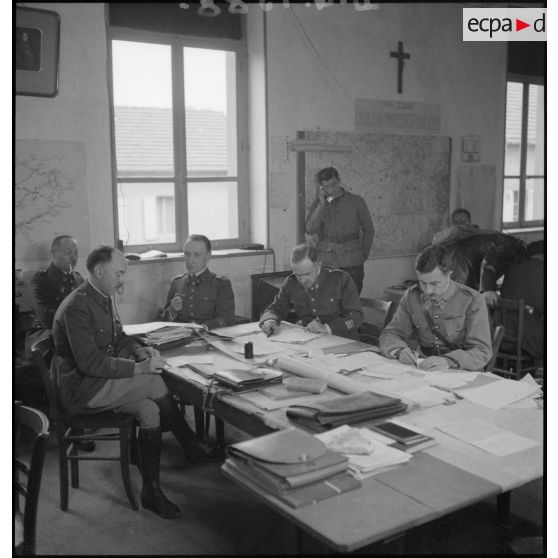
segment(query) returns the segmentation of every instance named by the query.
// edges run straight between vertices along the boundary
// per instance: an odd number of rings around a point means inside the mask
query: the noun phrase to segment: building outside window
[[[243,80],[240,65],[241,52],[238,46],[230,46],[231,41],[188,39],[178,36],[113,30],[111,36],[111,52],[114,150],[118,233],[125,246],[138,250],[154,247],[165,250],[179,250],[187,234],[198,233],[207,235],[217,247],[238,245],[248,238],[248,206],[242,201],[248,198],[247,181],[242,174],[246,166],[243,140],[239,139],[238,108],[239,88]]]
[[[507,87],[504,185],[503,208],[503,227],[508,228],[525,228],[544,225],[545,159],[545,130],[544,97],[545,89],[540,79],[530,76],[509,76]]]

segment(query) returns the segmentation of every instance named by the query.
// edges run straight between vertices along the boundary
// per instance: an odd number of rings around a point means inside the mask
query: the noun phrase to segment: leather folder
[[[348,466],[348,459],[344,455],[336,453],[328,449],[323,442],[296,427],[284,430],[228,446],[226,451],[228,456],[249,475],[256,477],[269,490],[275,493],[283,493],[293,488],[316,482],[347,470]]]
[[[362,483],[345,472],[329,477],[325,479],[280,493],[273,493],[274,497],[294,508],[299,508],[316,503],[325,499],[359,488]],[[223,469],[230,472],[235,476],[247,483],[252,483],[259,488],[268,492],[268,487],[241,466],[231,459],[226,459]]]
[[[213,378],[223,385],[234,390],[251,389],[267,385],[271,383],[280,382],[282,377],[282,372],[269,368],[259,368],[250,370],[242,369],[233,369],[221,370],[214,373]]]
[[[289,418],[296,420],[310,427],[332,427],[366,421],[372,419],[395,415],[406,410],[407,406],[398,399],[367,391],[316,402],[290,406],[287,409],[286,413]]]

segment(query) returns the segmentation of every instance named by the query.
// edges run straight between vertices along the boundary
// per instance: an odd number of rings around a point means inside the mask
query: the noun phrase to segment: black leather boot
[[[143,484],[141,495],[141,501],[143,508],[152,511],[161,517],[167,519],[179,518],[182,514],[180,509],[166,498],[162,492],[159,485],[159,474],[161,447],[161,428],[149,429],[140,428],[138,436]]]
[[[199,440],[186,422],[183,415],[180,412],[174,399],[169,392],[164,397],[155,401],[160,410],[161,419],[170,429],[185,451],[185,456],[187,461],[194,464],[206,461],[212,461],[221,458],[222,454],[209,444]]]

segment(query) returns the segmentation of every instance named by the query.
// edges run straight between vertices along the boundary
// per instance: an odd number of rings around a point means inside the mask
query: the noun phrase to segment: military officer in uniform
[[[320,171],[317,178],[319,185],[317,198],[311,207],[306,223],[306,233],[311,235],[316,234],[318,238],[317,246],[319,258],[324,265],[335,268],[339,267],[349,273],[355,282],[359,295],[362,290],[364,274],[364,263],[367,259],[371,248],[374,236],[374,228],[368,207],[362,197],[346,191],[341,187],[338,171],[333,167],[327,167]]]
[[[138,436],[143,482],[141,500],[143,507],[166,519],[181,517],[181,510],[166,498],[159,487],[159,472],[161,448],[161,418],[182,445],[187,461],[194,463],[212,457],[211,449],[197,439],[185,421],[160,374],[165,363],[156,350],[123,333],[122,327],[114,311],[111,297],[124,288],[127,263],[123,254],[111,246],[100,246],[91,252],[87,258],[88,280],[70,294],[59,307],[53,320],[53,335],[55,350],[50,371],[58,386],[62,405],[67,413],[72,414],[93,411],[117,410],[134,416],[139,426]]]
[[[35,296],[38,303],[36,314],[37,323],[41,324],[44,328],[51,329],[54,315],[63,299],[76,288],[83,283],[83,279],[78,272],[74,271],[78,258],[78,245],[76,240],[69,235],[61,235],[54,239],[51,246],[52,261],[47,269],[39,272],[33,279]]]
[[[354,282],[348,273],[340,269],[333,269],[322,266],[316,248],[307,244],[301,244],[292,249],[290,260],[293,273],[286,278],[274,300],[261,315],[260,327],[269,336],[287,316],[292,304],[300,323],[309,331],[317,333],[332,334],[358,340],[358,329],[362,322],[362,309],[359,296]]]
[[[447,249],[441,246],[429,246],[418,255],[415,266],[419,283],[405,292],[393,317],[380,336],[380,349],[385,356],[397,359],[405,364],[417,365],[417,357],[426,357],[418,366],[424,370],[441,369],[461,369],[481,372],[492,356],[491,337],[487,307],[482,295],[473,289],[455,282],[451,278],[451,261]]]
[[[234,295],[231,284],[228,278],[218,276],[208,270],[207,265],[211,255],[211,244],[207,236],[194,234],[188,237],[184,245],[184,260],[187,272],[172,279],[165,307],[163,311],[163,319],[170,321],[185,322],[194,322],[206,325],[208,329],[233,325],[235,321],[235,310]]]

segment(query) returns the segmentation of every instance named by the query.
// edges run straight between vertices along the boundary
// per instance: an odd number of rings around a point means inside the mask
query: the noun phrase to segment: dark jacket
[[[526,247],[524,241],[513,236],[496,231],[478,229],[468,231],[468,235],[450,235],[440,242],[432,242],[448,249],[452,259],[452,279],[482,292],[487,291],[497,291],[497,280],[513,265],[523,261]],[[461,227],[451,227],[457,231],[461,231]]]
[[[317,318],[324,324],[329,325],[333,334],[358,340],[358,329],[362,322],[362,307],[355,283],[347,272],[339,269],[333,269],[322,267],[316,283],[312,288],[306,291],[293,274],[286,278],[274,300],[266,309],[262,315],[260,323],[268,319],[274,319],[279,323],[286,317],[293,306],[298,319],[305,325]]]
[[[134,349],[141,345],[135,339],[124,334],[120,323],[113,312],[110,298],[102,295],[87,281],[70,294],[62,303],[55,314],[53,325],[53,332],[55,351],[51,366],[51,374],[58,385],[62,404],[66,411],[71,414],[79,413],[109,379],[125,378],[134,376],[135,362],[133,356]]]
[[[218,276],[207,269],[191,281],[187,273],[176,277],[172,279],[163,314],[164,319],[170,321],[205,324],[209,329],[233,325],[235,321],[235,308],[234,295],[230,281],[227,277]],[[183,296],[183,307],[177,314],[170,306],[170,302],[177,293]]]
[[[48,329],[52,328],[53,319],[56,312],[61,303],[70,293],[85,281],[82,277],[76,270],[69,273],[62,272],[58,267],[51,263],[47,269],[38,272],[33,279],[35,297],[38,304],[36,311],[36,318],[39,323]]]

